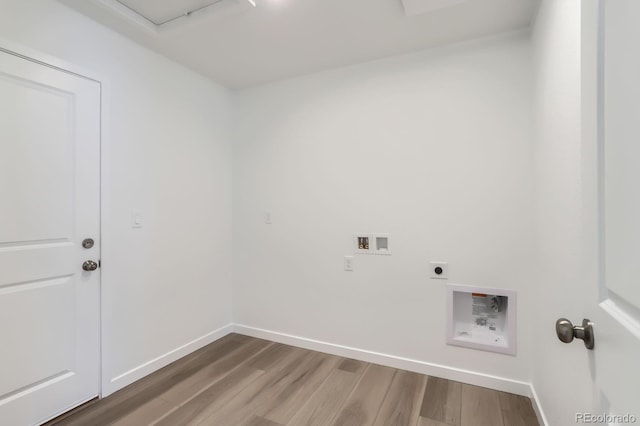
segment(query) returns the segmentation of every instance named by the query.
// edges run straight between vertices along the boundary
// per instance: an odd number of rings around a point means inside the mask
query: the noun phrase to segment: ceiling
[[[529,27],[538,6],[538,0],[59,0],[84,14],[144,45],[230,88],[240,88],[437,46]]]

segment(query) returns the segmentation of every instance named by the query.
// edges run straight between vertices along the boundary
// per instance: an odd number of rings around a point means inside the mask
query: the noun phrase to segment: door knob
[[[86,260],[82,265],[82,269],[86,271],[93,271],[97,269],[98,268],[98,264],[94,261],[90,260]]]
[[[576,338],[583,340],[584,344],[587,349],[594,349],[594,336],[593,325],[589,319],[583,319],[582,326],[574,326],[568,319],[562,318],[557,320],[556,325],[556,332],[559,339],[560,340],[565,343],[571,343],[575,337]]]

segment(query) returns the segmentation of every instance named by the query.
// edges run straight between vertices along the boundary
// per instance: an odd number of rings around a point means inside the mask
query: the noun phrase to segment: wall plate
[[[353,271],[354,263],[354,257],[352,256],[347,255],[345,256],[344,257],[344,271]]]
[[[373,247],[373,254],[384,255],[391,255],[390,238],[388,234],[372,234],[374,246]]]
[[[374,246],[375,244],[374,239],[372,234],[363,233],[359,233],[354,235],[354,252],[357,254],[372,254],[374,250]]]
[[[132,212],[131,221],[131,227],[134,228],[142,228],[143,226],[144,220],[142,215],[140,211],[136,209],[135,208]]]
[[[444,280],[448,279],[448,263],[441,261],[432,261],[429,263],[430,267],[430,278],[433,279],[444,279]]]

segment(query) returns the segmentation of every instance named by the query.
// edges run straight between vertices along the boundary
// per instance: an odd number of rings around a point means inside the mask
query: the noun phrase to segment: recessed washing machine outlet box
[[[354,252],[358,254],[372,254],[374,247],[374,242],[372,234],[367,234],[361,233],[363,234],[354,234]]]
[[[430,264],[430,278],[433,279],[444,279],[444,280],[448,279],[448,263],[441,261],[431,261]]]
[[[516,355],[516,292],[512,290],[485,288],[452,284],[447,284],[447,299],[446,338],[447,344],[488,351]]]

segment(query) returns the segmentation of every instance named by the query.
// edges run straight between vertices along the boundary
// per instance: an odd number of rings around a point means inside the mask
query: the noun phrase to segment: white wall
[[[530,49],[528,34],[516,34],[505,37],[468,43],[312,75],[237,92],[234,146],[234,317],[242,325],[508,378],[529,382],[532,344],[530,337],[531,318],[538,314],[532,299],[537,291],[533,279],[533,188]],[[450,265],[450,282],[518,290],[518,354],[514,357],[445,345],[445,281],[429,279],[428,261],[445,259]],[[343,272],[343,255],[353,254],[352,237],[355,232],[390,233],[393,256],[356,255],[354,272]],[[266,209],[273,210],[273,224],[265,225],[263,216]]]
[[[327,72],[241,91],[234,94],[166,59],[141,48],[53,1],[1,0],[0,37],[107,76],[107,186],[103,241],[103,328],[105,393],[109,393],[151,370],[126,373],[231,322],[231,245],[233,253],[235,323],[526,382],[532,381],[551,424],[565,424],[577,407],[591,407],[584,350],[579,344],[559,346],[551,328],[558,315],[581,319],[581,312],[561,302],[580,287],[580,147],[580,2],[543,1],[533,34],[534,60],[526,34],[468,43]],[[445,283],[428,279],[428,260],[448,260],[451,282],[518,290],[518,355],[512,357],[444,345]],[[352,235],[356,232],[389,232],[393,256],[356,256],[354,273],[342,271],[344,254],[352,254]],[[142,230],[130,229],[131,209],[139,208],[146,219]],[[233,245],[231,229],[231,136],[236,144],[233,153]],[[230,133],[231,101],[235,100],[235,135]],[[263,212],[273,210],[273,225],[263,224]],[[532,66],[536,75],[535,95],[532,100]],[[149,367],[156,368],[170,358],[164,358]]]
[[[540,308],[535,317],[533,386],[550,425],[563,425],[575,423],[575,412],[595,412],[592,378],[593,352],[586,351],[581,343],[566,345],[558,341],[554,331],[555,320],[565,317],[577,322],[589,315],[584,311],[590,303],[595,306],[593,294],[597,292],[597,255],[592,254],[597,244],[592,234],[597,233],[596,207],[592,199],[597,190],[597,181],[592,170],[585,166],[589,161],[595,165],[595,142],[581,131],[595,119],[591,113],[589,123],[582,123],[583,101],[582,45],[582,8],[595,2],[583,2],[547,0],[542,2],[535,24],[532,38],[535,70],[534,111],[536,119],[535,157],[536,165],[536,227],[538,268],[537,281],[537,303]],[[586,232],[587,221],[592,231]],[[590,75],[596,70],[592,63]]]
[[[95,71],[109,80],[105,95],[109,98],[104,156],[108,163],[103,224],[103,386],[106,394],[171,360],[165,357],[112,383],[114,378],[226,325],[231,321],[231,193],[230,92],[170,61],[136,45],[54,1],[46,0],[0,0],[0,38],[55,57],[79,67]],[[131,213],[134,208],[141,209],[145,222],[144,229],[130,229]]]

